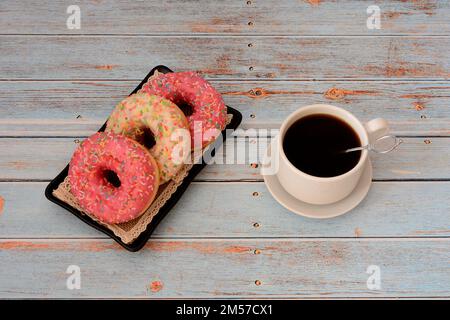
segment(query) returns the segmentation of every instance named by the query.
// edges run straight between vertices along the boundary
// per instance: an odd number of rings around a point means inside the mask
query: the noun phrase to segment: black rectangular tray
[[[129,251],[135,252],[141,249],[146,243],[157,226],[181,197],[189,185],[195,177],[207,164],[202,160],[202,162],[194,165],[182,183],[167,201],[148,225],[145,231],[140,234],[133,242],[128,244],[124,242],[110,230],[106,227],[95,221],[67,203],[55,197],[53,193],[68,175],[69,165],[51,181],[45,190],[45,194],[46,198],[64,208],[89,225],[111,237],[123,247]],[[240,124],[242,120],[242,114],[237,110],[227,106],[227,113],[233,115],[232,119],[223,132],[223,142],[226,138],[226,130],[229,129],[235,130]],[[156,71],[163,73],[174,72],[166,66],[159,65],[152,69],[137,87],[133,91],[130,95],[136,93]],[[99,132],[103,131],[106,127],[106,123],[100,128]],[[215,147],[220,147],[217,143]]]

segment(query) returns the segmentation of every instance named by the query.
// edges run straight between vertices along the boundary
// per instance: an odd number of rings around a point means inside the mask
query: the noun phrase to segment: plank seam
[[[396,77],[388,78],[330,78],[257,78],[212,78],[206,77],[204,78],[211,82],[285,82],[330,82],[334,81],[345,82],[409,82],[413,83],[420,82],[448,82],[449,78],[394,78]],[[56,78],[52,79],[48,78],[45,79],[41,78],[0,78],[0,82],[45,82],[75,82],[79,81],[88,82],[98,81],[123,82],[135,82],[139,83],[142,79],[135,78],[137,79],[130,78],[126,79],[110,78]]]
[[[18,299],[23,300],[49,299],[56,300],[121,300],[125,299],[130,300],[198,300],[239,300],[243,299],[250,300],[283,300],[287,299],[302,300],[345,300],[349,299],[360,300],[383,300],[388,299],[388,300],[419,299],[428,299],[433,300],[450,299],[450,295],[446,296],[439,295],[433,296],[419,296],[421,295],[413,296],[377,296],[375,292],[373,296],[352,296],[316,295],[272,295],[262,294],[260,295],[255,293],[254,295],[226,295],[210,297],[212,296],[169,296],[165,297],[135,296],[93,296],[71,297],[64,298],[45,295],[42,298],[17,296],[17,298],[13,297],[1,297],[2,300],[14,300]]]
[[[284,237],[280,236],[274,237],[206,237],[155,237],[149,238],[149,242],[155,241],[158,242],[170,242],[172,241],[181,242],[235,242],[238,240],[246,242],[255,241],[261,242],[265,241],[278,242],[284,242],[288,241],[297,242],[327,242],[331,241],[342,242],[346,241],[351,242],[359,241],[364,242],[371,242],[394,241],[398,242],[419,241],[427,242],[440,241],[450,241],[450,236],[425,236],[421,237],[413,236],[398,236],[352,237]],[[56,238],[34,238],[0,238],[0,242],[11,242],[12,240],[17,241],[30,242],[34,241],[39,242],[87,242],[98,241],[115,243],[110,237],[98,237],[88,238],[84,237],[80,238],[68,238],[64,237]]]
[[[349,299],[358,300],[383,300],[423,299],[437,300],[446,299],[450,299],[450,296],[381,296],[341,296],[325,295],[327,296],[315,295],[308,296],[300,295],[295,296],[293,295],[276,295],[272,296],[265,294],[260,295],[256,294],[255,295],[229,296],[231,295],[215,296],[214,297],[208,296],[202,296],[164,297],[157,298],[146,296],[101,296],[103,297],[91,296],[76,297],[62,298],[45,296],[41,296],[46,299],[59,300],[121,300],[125,299],[130,300],[187,300],[185,299],[194,300],[239,300],[243,299],[254,300],[283,300],[287,299],[302,300],[321,300],[325,299],[340,300],[345,300]],[[23,300],[35,300],[40,298],[24,298],[21,296],[17,296],[18,298],[10,297],[2,297],[1,300],[14,300],[18,299]]]
[[[437,182],[450,182],[450,178],[431,178],[399,179],[384,179],[376,178],[371,181],[378,183],[399,182],[405,183],[412,182],[430,182],[428,183]],[[196,179],[191,183],[213,183],[217,184],[234,183],[264,183],[263,178],[258,179],[205,179]],[[48,183],[53,180],[51,179],[0,179],[0,183]]]
[[[354,83],[365,82],[382,83],[387,82],[416,84],[420,82],[426,83],[433,82],[440,82],[444,84],[450,82],[450,79],[420,78],[350,78],[333,78],[328,78],[219,78],[208,78],[208,81],[213,82],[236,82],[240,83],[253,82],[261,83],[292,82],[310,82],[333,83],[337,81],[348,82],[356,82]],[[87,81],[90,82],[128,82],[133,83],[142,81],[142,79],[137,79],[129,78],[131,79],[97,78],[88,79],[82,78],[57,78],[53,79],[47,78],[0,78],[0,82],[83,82]]]
[[[371,34],[311,34],[307,35],[294,33],[97,33],[87,34],[79,33],[75,34],[63,33],[0,33],[0,37],[51,37],[92,38],[104,37],[102,38],[114,37],[118,38],[123,37],[138,38],[136,37],[151,38],[275,38],[297,38],[295,39],[310,38],[449,38],[450,34],[446,33],[441,34],[415,33]]]
[[[25,139],[23,140],[30,139],[73,139],[77,138],[82,139],[89,137],[88,135],[72,135],[74,136],[66,135],[43,136],[35,135],[0,135],[0,139]],[[441,139],[449,139],[450,137],[450,136],[440,135],[409,135],[404,134],[400,135],[396,135],[397,137],[402,138],[429,138],[429,137]],[[265,137],[260,137],[266,139],[271,139],[275,136],[269,136]],[[2,122],[0,119],[0,123]],[[266,129],[270,129],[272,128],[268,128]],[[100,121],[99,122],[101,125]]]

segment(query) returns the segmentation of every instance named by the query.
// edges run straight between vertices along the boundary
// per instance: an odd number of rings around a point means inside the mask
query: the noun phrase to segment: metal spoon
[[[382,154],[387,153],[395,149],[402,143],[403,143],[403,140],[395,136],[391,135],[386,135],[377,139],[372,143],[364,146],[347,149],[341,152],[344,153],[348,153],[350,152],[366,150],[371,151]]]

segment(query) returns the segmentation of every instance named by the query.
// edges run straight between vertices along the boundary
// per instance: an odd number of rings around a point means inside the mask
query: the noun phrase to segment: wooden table
[[[2,0],[0,4],[0,195],[4,203],[0,220],[0,298],[124,298],[239,298],[243,297],[310,298],[450,297],[450,81],[450,7],[447,1],[327,1],[278,0],[224,1],[76,1],[81,11],[81,29],[68,29],[66,9],[75,1]],[[227,103],[243,113],[242,128],[277,128],[285,117],[299,107],[314,103],[329,103],[345,108],[364,121],[381,116],[390,121],[392,131],[406,141],[398,150],[388,155],[373,157],[374,181],[367,198],[352,212],[334,219],[319,221],[303,218],[285,210],[269,194],[255,165],[213,165],[204,170],[157,229],[146,247],[138,253],[127,252],[111,240],[44,198],[43,192],[46,185],[68,162],[76,145],[73,140],[84,138],[97,130],[118,101],[132,90],[153,66],[163,64],[177,70],[199,70],[219,89]],[[381,29],[369,29],[366,25],[368,5],[378,5],[381,11]],[[79,266],[81,271],[81,289],[69,290],[66,285],[69,265]],[[366,284],[374,267],[379,269],[380,287],[374,288]]]

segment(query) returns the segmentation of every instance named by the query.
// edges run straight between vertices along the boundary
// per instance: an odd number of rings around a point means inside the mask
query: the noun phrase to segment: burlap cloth
[[[141,233],[145,231],[148,225],[158,213],[159,211],[182,183],[195,163],[198,163],[199,159],[202,155],[201,155],[192,160],[190,164],[185,164],[176,176],[164,184],[159,186],[157,195],[148,209],[139,217],[124,223],[116,224],[110,224],[100,221],[92,215],[82,210],[78,204],[77,200],[70,191],[70,185],[68,182],[68,177],[53,191],[53,195],[57,198],[75,208],[83,214],[87,215],[93,220],[109,229],[126,244],[132,243]],[[228,113],[227,126],[231,121],[232,115]]]

